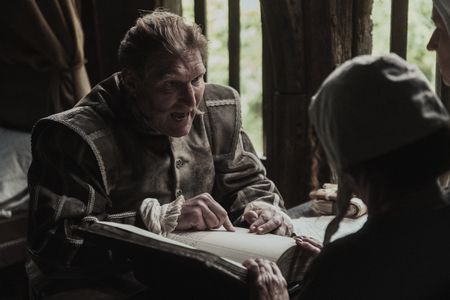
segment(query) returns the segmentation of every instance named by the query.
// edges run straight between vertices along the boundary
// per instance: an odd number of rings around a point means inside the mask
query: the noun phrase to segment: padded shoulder
[[[96,160],[105,190],[109,193],[111,188],[111,184],[115,182],[116,178],[116,158],[118,154],[118,148],[113,134],[111,129],[92,107],[86,106],[76,107],[64,112],[49,116],[38,121],[34,127],[32,133],[32,148],[34,153],[37,142],[41,135],[45,133],[47,129],[52,127],[63,126],[81,138],[89,147]],[[77,148],[72,150],[76,152]]]
[[[206,84],[203,103],[205,114],[204,119],[213,155],[215,159],[233,155],[235,149],[238,142],[240,129],[242,125],[241,116],[241,109],[239,95],[237,91],[230,87],[216,84]]]

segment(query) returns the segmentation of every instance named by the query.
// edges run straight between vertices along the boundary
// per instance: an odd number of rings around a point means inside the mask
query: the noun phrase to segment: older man
[[[450,207],[447,196],[443,193],[435,179],[450,168],[450,116],[436,95],[432,92],[424,75],[417,68],[392,54],[379,57],[359,56],[343,64],[330,74],[312,100],[309,109],[309,116],[330,163],[341,177],[340,195],[337,200],[338,212],[336,218],[328,224],[327,232],[333,234],[345,214],[353,191],[363,199],[368,207],[368,220],[360,230],[343,238],[327,243],[327,233],[325,240],[326,245],[307,271],[304,281],[295,299],[447,299],[450,294],[450,259],[448,254],[450,250]],[[257,299],[289,299],[285,281],[275,264],[262,259],[244,261],[249,270],[249,278]],[[436,241],[432,251],[428,241]]]
[[[69,294],[76,298],[86,294],[125,295],[140,288],[138,283],[124,271],[127,259],[95,244],[87,244],[73,230],[83,222],[97,219],[138,225],[161,235],[174,230],[204,230],[222,226],[227,230],[234,230],[232,222],[248,223],[250,230],[262,234],[269,232],[288,236],[293,229],[289,219],[282,211],[284,202],[274,184],[266,178],[264,168],[254,151],[251,142],[241,128],[239,96],[235,90],[221,85],[205,84],[204,79],[207,42],[199,27],[174,14],[158,10],[138,18],[135,25],[128,31],[119,48],[119,61],[123,69],[99,84],[71,110],[40,120],[35,126],[32,137],[33,161],[29,173],[29,184],[32,201],[29,227],[30,277],[35,296]]]

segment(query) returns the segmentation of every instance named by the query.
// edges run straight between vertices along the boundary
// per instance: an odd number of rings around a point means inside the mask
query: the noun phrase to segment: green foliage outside
[[[245,0],[241,2],[241,85],[240,90],[242,105],[243,125],[244,129],[250,136],[258,154],[263,155],[262,104],[262,41],[260,8],[258,0]],[[407,60],[419,67],[431,83],[433,89],[435,85],[435,53],[426,51],[426,45],[434,28],[431,18],[432,0],[413,0],[409,2]],[[207,0],[207,34],[209,42],[209,49],[207,81],[228,85],[228,10],[227,1],[219,0]],[[380,54],[389,53],[391,0],[374,0],[372,16],[373,24],[373,54]],[[183,15],[189,20],[194,21],[194,0],[183,0]]]
[[[435,65],[436,61],[434,52],[430,52],[425,49],[434,28],[434,24],[431,20],[432,0],[413,0],[409,1],[408,24],[408,36],[407,59],[410,62],[418,66],[429,80],[433,89],[435,86]],[[378,54],[389,53],[391,4],[391,0],[374,0],[372,17],[373,23],[373,54]]]
[[[259,155],[263,155],[262,106],[262,39],[260,9],[258,0],[246,0],[241,2],[241,13],[240,17],[241,21],[241,45],[240,78],[241,82],[240,91],[242,107],[243,128],[249,135],[255,148]],[[207,35],[209,42],[209,46],[207,80],[209,82],[228,85],[228,10],[227,1],[219,0],[207,0]],[[183,16],[192,22],[194,19],[193,0],[183,0]]]
[[[246,0],[241,2],[241,70],[240,74],[241,78],[241,90],[243,118],[243,126],[251,138],[257,152],[261,157],[263,154],[263,135],[262,112],[262,31],[260,9],[258,0]]]

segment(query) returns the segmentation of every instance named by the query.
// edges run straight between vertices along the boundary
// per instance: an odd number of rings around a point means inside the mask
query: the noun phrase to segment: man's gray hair
[[[119,63],[122,69],[127,69],[134,72],[138,75],[143,76],[147,71],[146,66],[150,63],[157,68],[161,66],[162,61],[176,57],[181,57],[187,53],[198,49],[204,63],[206,62],[207,50],[207,39],[202,33],[201,29],[197,24],[188,22],[182,17],[161,9],[157,9],[154,11],[146,14],[138,18],[135,25],[129,29],[119,46],[118,57]]]

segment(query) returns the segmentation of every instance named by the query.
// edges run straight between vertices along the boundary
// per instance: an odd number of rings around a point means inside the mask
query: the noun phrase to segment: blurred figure
[[[427,45],[427,49],[430,51],[436,51],[437,64],[441,74],[443,83],[448,86],[450,85],[450,2],[445,0],[433,0],[432,19],[436,27]],[[447,173],[439,177],[439,181],[442,188],[448,190],[450,183],[450,173]]]
[[[393,54],[379,57],[361,56],[342,64],[328,77],[312,100],[309,111],[310,118],[330,164],[339,176],[340,184],[337,199],[337,216],[328,226],[323,250],[313,262],[298,293],[293,297],[301,299],[447,299],[450,295],[450,207],[435,178],[450,168],[450,140],[449,115],[438,98],[431,90],[424,76],[418,69]],[[276,266],[262,259],[245,261],[256,299],[288,299],[286,283],[280,276]],[[364,200],[368,208],[368,220],[358,232],[328,243],[347,210],[352,192]]]

